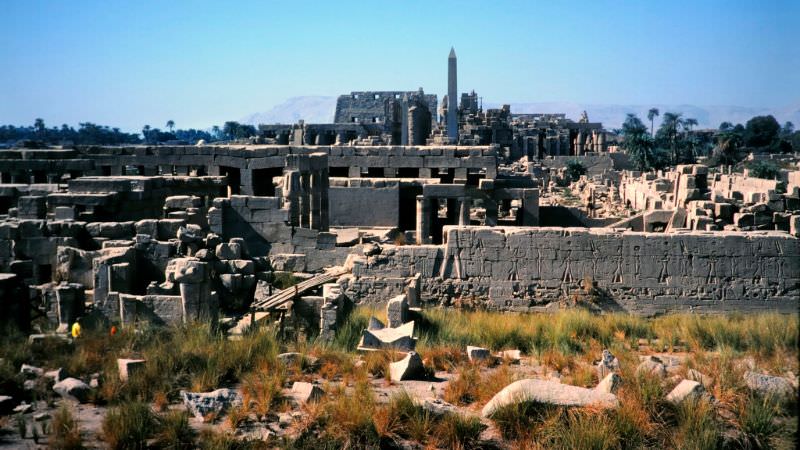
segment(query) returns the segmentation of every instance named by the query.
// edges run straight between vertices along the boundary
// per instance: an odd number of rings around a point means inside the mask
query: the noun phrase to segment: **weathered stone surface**
[[[499,351],[496,356],[501,359],[516,364],[520,362],[522,358],[522,352],[517,349],[512,349],[508,350]]]
[[[43,376],[47,379],[52,381],[53,383],[57,383],[62,380],[67,378],[66,372],[63,368],[59,368],[54,370],[45,372]]]
[[[29,379],[40,377],[44,375],[44,370],[38,367],[26,364],[22,364],[20,371],[20,374]]]
[[[753,371],[747,371],[744,376],[744,381],[748,388],[762,395],[768,395],[781,398],[795,396],[795,390],[791,382],[785,378],[761,374]]]
[[[600,392],[609,393],[615,394],[622,382],[622,378],[618,374],[614,372],[609,372],[599,383],[594,389]]]
[[[713,379],[708,376],[703,374],[697,370],[693,369],[687,369],[687,379],[698,382],[702,385],[707,389],[711,388],[713,384]]]
[[[320,399],[324,396],[324,390],[317,385],[306,382],[294,382],[292,386],[291,393],[294,399],[299,403],[305,403],[318,401]]]
[[[466,351],[469,361],[474,362],[491,360],[492,356],[489,350],[485,348],[473,346],[467,346]]]
[[[239,392],[233,389],[223,388],[209,392],[203,393],[194,393],[186,391],[180,391],[181,397],[188,411],[197,418],[204,418],[210,414],[219,415],[228,409],[233,406],[240,406],[242,403],[242,398]]]
[[[285,365],[294,365],[308,367],[312,367],[317,365],[318,358],[308,355],[304,355],[300,353],[296,352],[285,352],[287,353],[282,353],[277,356],[278,360]]]
[[[405,294],[401,294],[390,299],[387,304],[386,310],[388,322],[388,326],[393,328],[401,326],[409,320],[409,307],[406,295]]]
[[[67,378],[61,381],[60,381],[53,386],[53,390],[61,396],[70,399],[83,403],[88,401],[91,390],[90,386],[78,379],[74,378]]]
[[[661,359],[657,357],[653,356],[646,356],[637,367],[636,374],[643,374],[655,376],[662,378],[666,377],[667,373],[666,368]]]
[[[683,379],[666,397],[666,401],[676,404],[678,404],[688,399],[699,399],[705,392],[703,385],[696,381]]]
[[[368,323],[367,329],[370,330],[380,330],[385,328],[386,327],[380,320],[373,316],[371,316]]]
[[[142,359],[117,359],[117,364],[119,375],[121,381],[128,381],[131,376],[141,371],[145,368],[146,361]]]
[[[401,360],[396,362],[390,363],[390,377],[391,381],[396,382],[406,380],[421,379],[424,375],[425,371],[421,357],[415,352],[411,351]]]
[[[606,408],[618,406],[618,401],[615,395],[601,391],[563,384],[547,380],[526,379],[514,382],[507,386],[493,397],[482,409],[482,417],[489,417],[500,408],[511,404],[531,401],[559,406],[586,406],[591,405]]]
[[[598,378],[602,379],[606,377],[609,373],[619,370],[619,362],[617,358],[608,350],[604,349],[602,353],[601,358],[597,365]]]
[[[403,351],[410,351],[414,350],[416,343],[416,339],[412,336],[414,328],[414,321],[407,323],[400,327],[394,328],[386,328],[375,330],[364,330],[359,345],[359,349],[393,349]]]

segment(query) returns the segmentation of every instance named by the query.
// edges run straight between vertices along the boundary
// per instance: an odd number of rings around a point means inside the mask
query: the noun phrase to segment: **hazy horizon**
[[[596,105],[718,105],[779,111],[800,104],[797,76],[800,71],[800,30],[791,22],[800,15],[800,3],[781,0],[762,2],[682,1],[659,4],[636,2],[511,3],[457,2],[378,4],[366,8],[355,2],[309,2],[301,9],[289,4],[240,3],[236,7],[204,1],[163,4],[88,1],[75,5],[52,1],[11,1],[6,3],[0,29],[0,57],[6,64],[0,75],[0,124],[27,125],[41,116],[49,127],[88,121],[138,132],[144,124],[162,128],[168,119],[181,128],[206,128],[266,111],[294,97],[333,96],[359,90],[414,90],[420,87],[441,97],[445,92],[447,55],[452,44],[459,58],[459,91],[476,90],[488,103],[566,103]]]

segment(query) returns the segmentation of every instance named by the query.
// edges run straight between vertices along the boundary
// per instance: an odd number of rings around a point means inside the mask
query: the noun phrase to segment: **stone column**
[[[310,228],[311,210],[310,181],[310,174],[306,173],[300,173],[301,182],[300,197],[299,226],[302,228]]]
[[[471,198],[467,196],[460,199],[459,204],[460,202],[459,226],[466,226],[470,225],[470,214]]]
[[[485,209],[485,226],[497,226],[498,216],[498,208],[497,203],[493,198],[488,198],[484,201]]]
[[[322,198],[321,173],[318,171],[314,171],[309,175],[310,183],[309,195],[310,205],[310,228],[317,230],[320,230],[321,218]]]
[[[539,222],[538,193],[538,189],[524,189],[522,196],[522,207],[520,213],[522,215],[521,220],[521,225],[526,226],[537,226]]]
[[[416,221],[416,234],[417,244],[426,244],[430,243],[430,229],[431,203],[430,199],[422,195],[418,195],[416,198],[417,202]]]
[[[447,206],[447,224],[453,224],[457,223],[459,219],[460,209],[460,204],[459,199],[455,198],[446,198]]]
[[[289,218],[290,226],[296,227],[300,225],[300,200],[301,186],[300,173],[296,171],[290,171],[285,174],[284,184],[286,187],[284,194],[285,201],[288,203],[289,209]]]
[[[326,166],[321,172],[320,183],[321,191],[320,200],[321,198],[320,209],[320,218],[319,231],[329,231],[329,175],[328,169]]]

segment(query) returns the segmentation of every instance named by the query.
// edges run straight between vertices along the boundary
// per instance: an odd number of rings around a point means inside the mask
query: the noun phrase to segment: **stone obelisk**
[[[454,48],[451,47],[451,50],[448,59],[448,105],[446,122],[447,126],[447,135],[451,143],[458,143],[457,94],[457,60]]]

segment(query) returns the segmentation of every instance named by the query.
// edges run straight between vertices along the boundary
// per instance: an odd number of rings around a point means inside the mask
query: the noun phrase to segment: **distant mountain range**
[[[511,102],[511,110],[515,113],[564,113],[573,120],[577,120],[585,109],[591,122],[602,122],[607,129],[619,128],[628,113],[634,113],[646,123],[648,110],[653,107],[658,108],[662,114],[667,111],[682,113],[684,117],[697,119],[700,128],[716,128],[724,121],[743,124],[754,116],[771,114],[782,124],[789,120],[800,128],[800,102],[783,108],[770,108],[727,106],[667,105],[662,104],[650,105],[585,104],[566,102],[515,103]],[[292,124],[301,119],[308,123],[332,123],[335,112],[336,96],[303,96],[290,98],[265,112],[252,114],[242,119],[243,123],[256,125],[261,124]],[[483,102],[484,108],[497,108],[502,104]],[[656,126],[660,123],[657,117]]]

